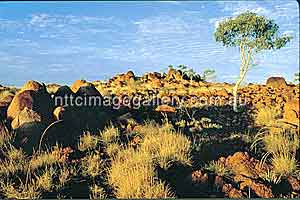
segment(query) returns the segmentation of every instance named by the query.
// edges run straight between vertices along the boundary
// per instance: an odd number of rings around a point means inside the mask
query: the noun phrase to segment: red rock
[[[85,86],[92,86],[92,84],[84,80],[76,80],[72,85],[71,87],[70,87],[73,92],[76,93],[80,87]]]
[[[283,88],[287,87],[287,84],[284,78],[282,77],[271,77],[267,79],[266,85],[271,87],[274,88]]]
[[[37,122],[41,122],[41,116],[37,113],[30,109],[26,107],[16,116],[16,118],[12,121],[11,126],[14,129],[20,128],[19,127],[26,123]]]
[[[43,85],[38,82],[31,80],[30,80],[26,82],[21,89],[20,92],[27,90],[31,90],[36,91],[43,89]]]
[[[288,122],[293,123],[299,125],[300,116],[299,107],[299,99],[293,99],[295,100],[291,100],[285,103],[284,108],[283,118]]]
[[[160,112],[164,112],[175,113],[176,112],[176,108],[173,107],[168,105],[159,105],[155,110],[155,111]]]
[[[46,91],[42,90],[37,91],[31,90],[25,90],[15,95],[12,101],[7,110],[7,117],[13,120],[22,110],[26,107],[36,112],[41,115],[41,116],[44,120],[48,120],[51,119],[53,106],[52,100],[50,96]]]

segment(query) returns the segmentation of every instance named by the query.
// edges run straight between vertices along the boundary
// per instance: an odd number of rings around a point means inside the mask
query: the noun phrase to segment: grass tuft
[[[81,151],[91,150],[96,149],[98,145],[100,140],[99,139],[98,137],[93,135],[89,132],[84,133],[81,137],[80,135],[79,145],[78,143],[78,149]]]

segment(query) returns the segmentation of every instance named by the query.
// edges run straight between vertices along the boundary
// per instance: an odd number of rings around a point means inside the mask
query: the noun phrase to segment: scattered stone
[[[232,188],[228,193],[228,197],[231,198],[236,198],[234,199],[239,198],[244,198],[242,191],[235,188]]]
[[[263,173],[267,170],[267,166],[265,165],[263,165],[261,166],[259,161],[255,159],[251,159],[247,152],[238,152],[233,155],[226,158],[226,166],[227,166],[232,170],[234,174],[238,175],[242,175],[246,177],[250,177],[255,179],[259,177],[259,174]]]
[[[230,198],[244,198],[242,191],[239,190],[235,188],[230,184],[224,184],[222,188],[222,192],[223,192],[226,194],[224,195]]]
[[[252,179],[241,175],[237,175],[234,177],[234,181],[238,183],[240,183],[240,189],[243,190],[247,187],[251,188],[256,194],[258,196],[262,198],[273,198],[274,196],[271,188],[261,183],[259,183]]]
[[[178,81],[182,80],[182,76],[180,72],[178,70],[174,69],[169,69],[165,78],[166,81]]]
[[[192,172],[191,176],[191,180],[193,184],[204,184],[208,182],[208,176],[207,174],[202,172],[201,170],[197,170],[197,171]]]
[[[155,111],[160,112],[171,113],[175,113],[176,112],[176,108],[173,107],[168,105],[159,105],[155,110]]]
[[[215,178],[214,183],[217,187],[222,188],[225,183],[222,177],[217,175],[216,177],[215,175]]]
[[[288,181],[294,191],[300,191],[300,180],[298,180],[295,178],[291,176],[289,176],[288,179]]]

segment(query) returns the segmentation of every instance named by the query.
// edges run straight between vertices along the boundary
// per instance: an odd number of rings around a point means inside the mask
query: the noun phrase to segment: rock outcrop
[[[15,117],[11,124],[11,126],[13,129],[17,129],[18,128],[22,125],[26,123],[37,122],[41,122],[42,120],[40,115],[34,111],[26,107]]]
[[[271,77],[267,79],[266,85],[273,88],[286,88],[287,86],[287,84],[284,78],[282,77]]]
[[[77,80],[72,84],[71,89],[74,93],[76,93],[80,87],[85,86],[92,86],[92,84],[84,80]]]
[[[294,99],[287,101],[284,105],[284,109],[283,118],[288,122],[299,125],[300,121],[300,117],[299,106],[300,103],[299,100]]]
[[[13,100],[12,101],[7,110],[7,117],[12,120],[16,118],[21,111],[26,107],[36,112],[41,116],[43,121],[47,121],[51,119],[52,112],[53,108],[53,103],[51,98],[49,94],[43,89],[37,91],[31,90],[27,90],[20,92],[14,96]]]
[[[39,90],[44,89],[44,86],[38,82],[31,80],[30,80],[26,82],[22,87],[19,92],[25,91],[28,90],[38,91]]]

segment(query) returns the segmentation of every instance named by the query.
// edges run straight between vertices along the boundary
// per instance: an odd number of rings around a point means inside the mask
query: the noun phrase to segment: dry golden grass
[[[152,122],[148,122],[143,126],[139,127],[138,132],[143,137],[143,141],[137,149],[130,147],[126,148],[114,147],[118,149],[112,158],[111,167],[108,171],[108,182],[116,189],[116,198],[169,198],[175,196],[167,185],[156,178],[157,176],[155,167],[158,165],[161,167],[166,168],[170,167],[172,163],[177,162],[184,164],[191,164],[190,157],[190,142],[186,137],[174,131],[171,125],[167,123],[162,126],[157,125]]]
[[[111,127],[106,127],[104,131],[101,132],[101,138],[106,144],[113,143],[117,142],[119,138],[119,136],[120,134],[118,129],[113,126],[109,126]]]
[[[231,173],[230,169],[227,167],[226,167],[224,163],[217,161],[212,161],[210,162],[209,162],[207,166],[205,168],[210,171],[214,172],[216,175],[221,176],[229,176]]]
[[[14,137],[14,133],[13,132],[9,132],[9,130],[3,125],[1,121],[0,122],[0,149],[6,148],[7,146],[11,146],[9,145],[11,141],[12,141]]]
[[[123,151],[123,149],[122,145],[121,145],[117,143],[111,143],[107,145],[106,150],[107,154],[112,158],[114,158],[122,149]]]
[[[299,150],[300,144],[299,134],[285,131],[286,130],[281,130],[283,131],[275,132],[270,132],[264,136],[263,141],[265,145],[265,149],[269,152],[273,153],[274,154],[282,152],[288,152],[295,153],[298,148]]]
[[[293,175],[300,172],[297,165],[297,161],[293,155],[289,152],[282,152],[274,154],[271,160],[272,165],[273,167],[273,171],[277,174],[282,176],[286,176]]]
[[[271,107],[267,106],[263,108],[260,108],[256,114],[255,119],[255,123],[260,126],[273,126],[277,124],[277,120],[281,118],[281,111],[276,107]]]
[[[5,155],[6,159],[1,162],[0,165],[0,175],[3,176],[7,176],[7,177],[16,173],[20,171],[22,171],[26,170],[28,166],[28,162],[26,160],[26,156],[22,149],[18,149],[10,145],[9,148],[6,149]]]
[[[129,147],[129,148],[121,150],[114,158],[111,164],[108,175],[108,181],[116,190],[116,198],[161,198],[172,197],[175,196],[171,193],[169,188],[163,183],[157,180],[155,170],[153,163],[153,157],[147,152],[139,151]]]
[[[268,170],[261,174],[259,174],[260,178],[264,179],[263,180],[272,184],[279,184],[281,181],[282,176],[277,174],[272,170],[268,169]]]
[[[191,144],[189,140],[183,135],[179,133],[177,133],[171,128],[169,124],[167,124],[161,127],[152,127],[149,124],[146,130],[150,132],[144,133],[144,141],[142,142],[140,147],[141,151],[146,152],[151,155],[152,155],[155,160],[159,165],[161,167],[166,169],[170,167],[173,163],[178,162],[185,165],[191,165],[190,154]]]
[[[83,158],[81,162],[81,166],[83,173],[83,175],[88,176],[95,177],[100,175],[104,172],[105,164],[101,158],[99,153],[90,153]]]
[[[0,164],[0,191],[2,196],[3,194],[6,198],[23,199],[30,199],[41,198],[44,192],[49,192],[56,191],[64,186],[67,182],[71,180],[71,176],[77,172],[72,172],[73,168],[72,166],[68,166],[58,157],[56,153],[45,151],[47,152],[35,153],[32,157],[28,156],[20,149],[15,148],[12,146],[9,148],[4,149],[5,159]],[[54,151],[56,149],[59,147],[54,147]]]
[[[58,183],[59,184],[55,185],[57,189],[59,189],[63,187],[69,182],[70,182],[73,175],[78,175],[78,168],[77,170],[76,166],[72,166],[63,164],[64,165],[60,165],[59,169],[57,175],[58,173]]]
[[[116,188],[116,198],[160,198],[173,197],[173,195],[170,191],[170,189],[161,182],[157,181],[155,177],[156,176],[154,167],[151,161],[151,156],[142,152],[136,151],[130,148],[123,151],[125,152],[119,152],[117,158],[112,162],[111,169],[109,169],[108,181],[112,186]]]
[[[20,185],[16,185],[10,182],[6,183],[1,183],[1,189],[6,198],[11,199],[36,199],[41,198],[42,193],[40,189],[38,184],[32,179],[30,182],[26,183],[21,182]]]
[[[92,184],[94,185],[90,186],[90,199],[107,199],[108,196],[107,195],[105,192],[105,190],[101,187],[96,184]]]
[[[266,151],[262,159],[262,163],[266,161],[269,156],[271,156],[271,162],[273,169],[273,173],[277,174],[278,176],[283,177],[297,173],[300,173],[297,165],[296,154],[297,150],[299,150],[300,146],[300,139],[299,130],[293,128],[289,128],[283,127],[285,128],[272,128],[265,131],[257,135],[255,141],[251,146],[256,148],[259,143],[262,143],[265,151]]]
[[[96,149],[100,141],[99,137],[93,135],[89,132],[84,133],[81,137],[80,135],[80,139],[78,145],[78,149],[81,151],[91,150]]]
[[[33,155],[32,159],[30,161],[30,168],[31,170],[35,170],[42,167],[51,166],[60,162],[58,156],[54,154],[51,152],[42,152],[41,154],[37,154]]]
[[[46,167],[42,174],[43,175],[37,176],[36,180],[37,178],[37,184],[39,188],[45,191],[51,191],[54,185],[53,182],[53,178],[56,172],[54,169],[55,168],[49,167],[51,168]]]

